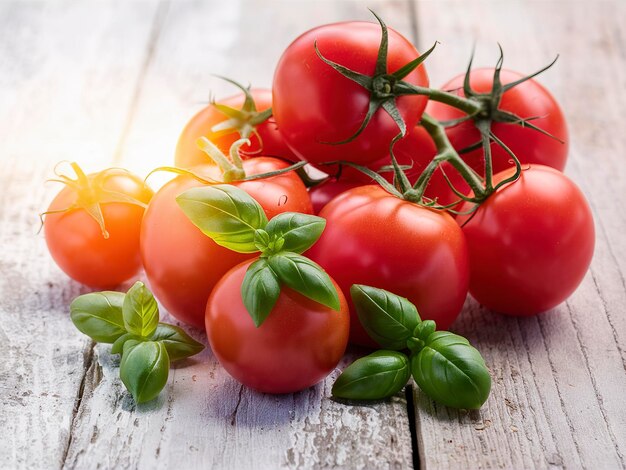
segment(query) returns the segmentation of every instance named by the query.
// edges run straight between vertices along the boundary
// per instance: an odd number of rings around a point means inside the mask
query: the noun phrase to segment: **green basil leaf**
[[[123,352],[123,348],[125,343],[130,340],[134,340],[138,342],[142,341],[141,337],[130,333],[126,333],[119,337],[113,344],[111,350],[111,354],[120,354]]]
[[[335,286],[326,272],[318,265],[311,260],[299,254],[288,252],[284,252],[268,258],[269,265],[277,276],[280,281],[301,294],[336,311],[339,311],[340,305],[339,297]]]
[[[491,378],[482,356],[465,338],[446,331],[439,331],[431,334],[427,339],[424,347],[418,354],[411,356],[411,365],[413,377],[419,386],[429,397],[442,404],[453,408],[474,409],[479,409],[487,399],[491,388]]]
[[[415,329],[421,320],[415,306],[408,300],[385,290],[367,286],[354,284],[349,290],[360,321],[369,336],[385,349],[400,350],[407,348],[407,342],[413,335]]]
[[[162,343],[166,348],[170,361],[175,361],[192,356],[200,352],[204,349],[204,345],[196,341],[192,338],[180,327],[163,323],[159,323],[150,340]]]
[[[385,398],[393,395],[400,391],[406,384],[410,377],[409,359],[405,354],[395,351],[381,350],[357,360],[345,369],[332,386],[332,395],[341,398],[364,400],[373,400]]]
[[[74,299],[70,305],[70,316],[72,321],[78,330],[90,337],[95,341],[105,343],[114,343],[118,338],[126,333],[123,320],[122,309],[125,294],[120,292],[103,291],[82,295]]]
[[[273,308],[280,294],[280,286],[279,279],[270,266],[267,259],[260,258],[249,266],[246,272],[241,288],[242,300],[256,327],[259,327],[267,317]]]
[[[124,349],[120,366],[120,377],[125,386],[130,392],[137,403],[146,402],[156,398],[167,382],[169,371],[169,359],[166,347],[163,343],[152,341],[139,342],[135,340],[129,340],[124,345]]]
[[[152,335],[156,328],[159,320],[159,312],[157,302],[152,294],[142,282],[138,281],[129,289],[124,299],[123,306],[123,314],[124,324],[128,332],[144,338],[147,338]]]
[[[311,247],[320,237],[326,225],[326,220],[320,217],[316,216],[292,212],[277,215],[271,219],[265,229],[269,235],[275,239],[283,238],[284,242],[281,248],[284,251],[298,253],[302,253]]]
[[[259,251],[255,244],[255,230],[265,228],[268,222],[267,218],[261,206],[246,192],[232,185],[210,185],[190,189],[179,195],[176,199],[180,207],[194,225],[219,245],[241,253],[253,253]]]

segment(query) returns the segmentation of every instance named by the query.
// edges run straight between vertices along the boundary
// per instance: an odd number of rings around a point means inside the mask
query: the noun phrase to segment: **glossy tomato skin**
[[[518,180],[501,188],[481,205],[472,216],[459,216],[457,220],[462,226],[468,243],[471,270],[470,293],[479,303],[496,312],[522,316],[533,315],[548,310],[562,302],[573,293],[582,280],[591,262],[595,241],[594,223],[590,208],[583,194],[571,180],[557,170],[541,165],[533,165],[523,171]],[[500,181],[513,174],[513,169],[496,175],[495,181]]]
[[[492,131],[507,145],[522,163],[540,164],[549,166],[561,171],[565,168],[569,147],[568,142],[569,138],[565,117],[559,105],[552,95],[538,82],[531,79],[505,92],[500,103],[500,109],[513,113],[523,118],[540,116],[531,123],[563,141],[563,143],[530,128],[523,128],[518,125],[502,123],[493,123]],[[452,144],[458,151],[480,141],[480,135],[471,121],[445,130]],[[492,90],[493,69],[483,68],[471,71],[470,81],[472,88],[479,93],[486,93]],[[430,101],[426,111],[435,118],[442,121],[456,119],[464,115],[461,111],[439,102]],[[510,155],[498,145],[491,143],[494,174],[513,166]],[[465,161],[481,174],[485,174],[482,148],[462,155]],[[444,90],[454,91],[461,96],[464,76],[459,75],[442,86]],[[502,83],[507,84],[523,77],[520,73],[502,69],[501,76]]]
[[[206,331],[212,351],[229,374],[245,385],[262,392],[273,393],[288,393],[300,391],[321,381],[336,367],[344,352],[348,341],[350,316],[347,303],[339,288],[340,312],[335,311],[311,300],[284,286],[275,306],[261,326],[257,328],[243,305],[241,294],[241,287],[246,270],[252,261],[246,261],[227,272],[213,290],[206,307]]]
[[[363,132],[349,144],[331,145],[323,142],[339,142],[351,137],[360,126],[369,106],[370,94],[367,90],[334,70],[317,56],[314,47],[315,40],[321,53],[328,59],[363,74],[373,75],[382,30],[378,24],[363,22],[346,22],[326,25],[315,28],[298,37],[284,52],[276,68],[273,83],[273,111],[276,122],[287,143],[299,157],[314,164],[347,159],[363,165],[386,156],[391,141],[399,132],[398,126],[384,110],[379,109]],[[419,53],[409,41],[394,30],[389,29],[388,69],[391,73],[418,57]],[[409,129],[413,128],[420,118],[427,101],[426,96],[401,96],[397,100],[397,106]],[[405,81],[422,86],[428,86],[428,78],[423,64],[405,77]]]
[[[69,276],[75,280],[90,287],[102,289],[112,288],[134,276],[142,266],[139,251],[139,236],[144,207],[128,203],[111,202],[100,205],[109,239],[104,237],[99,224],[83,209],[75,209],[62,213],[51,213],[45,216],[44,230],[46,242],[51,255],[59,267]],[[152,190],[144,184],[142,179],[132,174],[120,171],[106,178],[104,188],[108,190],[123,193],[147,204],[153,195]],[[70,207],[76,200],[76,191],[69,187],[64,187],[50,204],[49,211],[61,210]],[[92,180],[94,175],[88,175]]]
[[[216,133],[211,131],[212,127],[229,118],[213,106],[209,104],[192,117],[183,130],[179,138],[176,149],[175,160],[176,167],[188,168],[198,165],[212,163],[205,153],[197,147],[196,140],[203,136],[212,141],[227,156],[231,145],[240,138],[239,132]],[[292,161],[298,160],[284,141],[272,117],[266,121],[256,126],[257,135],[250,136],[251,145],[244,144],[240,149],[241,157],[272,156]],[[250,89],[258,111],[263,111],[272,106],[271,90],[263,89]],[[243,104],[245,98],[242,92],[219,101],[220,103],[239,110]]]
[[[170,313],[183,322],[203,328],[206,302],[213,287],[231,267],[255,255],[237,253],[216,244],[189,221],[174,199],[186,190],[203,184],[188,176],[180,176],[171,181],[158,191],[145,214],[141,231],[141,254],[147,276],[154,294]],[[305,187],[295,173],[289,172],[272,178],[232,183],[247,192],[260,203],[269,219],[279,213],[292,211],[312,214],[311,202]],[[263,173],[287,167],[289,163],[269,157],[260,157],[243,162],[247,175]],[[221,178],[219,171],[215,166],[208,165],[195,170],[205,176],[217,180]]]
[[[360,324],[349,297],[349,290],[352,284],[362,284],[384,289],[407,298],[416,305],[422,319],[434,319],[439,329],[448,329],[460,312],[467,294],[469,278],[469,260],[464,236],[455,221],[446,213],[429,209],[404,201],[389,194],[379,187],[370,185],[352,189],[338,196],[325,206],[319,215],[327,219],[326,228],[319,241],[307,252],[308,256],[323,267],[337,282],[348,299],[351,307],[351,342],[368,346],[375,346]]]

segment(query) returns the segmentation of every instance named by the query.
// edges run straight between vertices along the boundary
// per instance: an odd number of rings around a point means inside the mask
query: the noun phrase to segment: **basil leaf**
[[[241,288],[242,300],[256,327],[259,327],[267,317],[273,308],[280,294],[280,284],[277,276],[271,268],[266,258],[261,258],[250,265],[246,272]]]
[[[361,400],[372,400],[385,398],[393,395],[400,391],[406,384],[410,377],[409,358],[403,353],[385,350],[381,350],[357,360],[345,369],[332,386],[332,395],[336,397]]]
[[[125,343],[120,368],[120,378],[137,403],[146,402],[156,398],[167,382],[169,371],[169,358],[165,345],[159,342],[147,341],[139,342],[135,340],[130,340]]]
[[[446,331],[439,331],[431,334],[427,339],[424,347],[418,354],[411,356],[411,365],[413,377],[419,386],[429,397],[442,404],[453,408],[476,409],[480,408],[487,399],[491,388],[491,378],[482,356],[465,338]]]
[[[120,354],[123,352],[123,348],[125,343],[130,340],[134,340],[138,342],[142,341],[141,337],[130,333],[126,333],[119,337],[113,344],[111,350],[111,354]]]
[[[204,345],[196,341],[187,334],[182,328],[172,325],[163,323],[159,323],[155,331],[150,339],[163,344],[167,351],[170,361],[174,361],[192,356],[200,352],[204,349]]]
[[[264,229],[268,222],[267,218],[261,206],[246,192],[232,185],[211,185],[189,189],[180,195],[176,199],[180,207],[194,225],[219,245],[241,253],[253,253],[259,251],[255,244],[255,229]]]
[[[385,349],[400,350],[407,348],[407,342],[413,335],[415,329],[421,320],[415,306],[407,299],[382,289],[356,284],[351,287],[350,292],[354,305],[360,321],[369,336]]]
[[[277,215],[271,219],[265,229],[270,236],[276,239],[283,238],[284,244],[281,248],[282,250],[297,253],[302,253],[311,247],[320,237],[326,225],[326,220],[320,217],[316,216],[292,212]]]
[[[123,306],[123,317],[126,330],[130,333],[146,338],[153,334],[159,321],[159,312],[157,303],[153,295],[142,282],[138,281],[129,289],[124,299]]]
[[[339,297],[335,286],[326,272],[318,265],[311,260],[299,254],[288,252],[284,252],[268,258],[269,265],[277,276],[280,281],[301,294],[336,311],[339,311],[340,305]]]
[[[126,333],[122,312],[122,307],[125,295],[120,292],[105,291],[82,295],[74,299],[70,305],[70,316],[72,321],[78,330],[90,337],[95,341],[105,343],[112,343]]]

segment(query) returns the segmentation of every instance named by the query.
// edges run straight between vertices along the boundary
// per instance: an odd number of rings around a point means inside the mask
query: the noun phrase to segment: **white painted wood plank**
[[[626,73],[623,34],[617,18],[625,14],[624,4],[616,1],[598,2],[591,7],[588,2],[488,2],[418,2],[419,38],[426,44],[437,38],[443,43],[428,66],[435,85],[464,70],[474,39],[477,45],[476,66],[491,66],[496,61],[496,41],[502,42],[505,53],[505,67],[531,72],[549,61],[557,51],[562,57],[554,68],[539,78],[560,100],[570,123],[572,149],[566,173],[580,185],[592,204],[597,228],[597,246],[592,268],[577,292],[564,304],[541,316],[528,319],[513,319],[492,315],[471,301],[454,328],[474,340],[484,354],[494,376],[494,390],[485,407],[478,413],[463,414],[435,407],[419,393],[416,398],[420,458],[423,469],[472,464],[480,468],[624,468],[626,450],[626,410],[622,404],[626,383],[624,354],[626,322],[622,307],[626,302],[624,275],[626,244],[623,234],[626,221],[622,208],[626,186],[625,173],[621,168],[624,145],[621,128],[624,116]]]
[[[42,235],[36,235],[39,223],[37,213],[45,209],[57,187],[42,184],[50,176],[54,162],[63,159],[77,159],[89,169],[101,167],[110,162],[121,129],[150,26],[153,6],[148,4],[65,2],[57,4],[37,2],[1,2],[0,7],[0,198],[0,242],[3,248],[0,258],[0,386],[0,468],[60,468],[70,440],[70,430],[86,364],[90,361],[91,345],[88,339],[77,334],[67,315],[70,299],[86,290],[62,274],[49,257]]]
[[[177,367],[157,402],[135,408],[117,377],[117,369],[104,347],[97,347],[75,423],[66,463],[66,468],[82,468],[99,464],[106,468],[129,467],[147,468],[181,466],[188,468],[407,468],[413,463],[406,398],[402,393],[390,401],[362,407],[350,407],[330,401],[330,388],[337,371],[324,383],[298,394],[278,396],[260,394],[241,386],[224,372],[209,351]],[[155,35],[154,48],[136,99],[136,106],[119,155],[120,163],[143,173],[158,165],[171,164],[177,137],[185,123],[206,101],[211,90],[218,96],[233,94],[234,89],[211,76],[215,73],[230,76],[245,83],[251,81],[257,86],[270,86],[274,63],[291,40],[308,28],[322,23],[354,18],[369,19],[369,13],[360,2],[270,1],[227,2],[173,2],[164,7],[161,30]],[[411,18],[405,2],[374,3],[380,12],[407,34],[411,34]],[[203,338],[203,333],[195,330],[196,337]]]

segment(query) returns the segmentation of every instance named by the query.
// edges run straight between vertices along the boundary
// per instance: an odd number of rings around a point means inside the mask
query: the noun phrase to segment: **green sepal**
[[[120,292],[104,291],[85,294],[74,299],[70,305],[70,318],[78,330],[90,337],[96,342],[109,343],[114,343],[118,338],[126,333],[122,311],[125,294]]]
[[[147,402],[157,397],[167,382],[169,371],[169,359],[166,347],[162,342],[129,340],[125,342],[120,367],[120,378],[137,403]]]
[[[371,400],[382,399],[393,395],[400,391],[407,383],[411,374],[408,357],[404,354],[396,351],[380,350],[357,360],[345,369],[333,384],[332,393],[333,397],[361,400]]]
[[[189,357],[199,353],[204,350],[205,346],[192,338],[181,328],[172,324],[159,323],[150,340],[158,342],[164,345],[167,351],[168,355],[170,361],[175,361]]]
[[[340,311],[340,301],[336,288],[327,273],[317,264],[311,260],[299,254],[290,252],[284,252],[268,257],[269,265],[278,278],[281,283],[286,285],[292,289],[311,299],[336,311]]]
[[[143,282],[137,281],[128,291],[124,297],[122,314],[123,312],[124,326],[128,332],[141,337],[146,338],[150,337],[155,330],[159,321],[159,312],[157,302],[153,295],[148,289]]]
[[[407,348],[407,342],[413,335],[414,331],[421,320],[415,306],[407,299],[382,289],[356,284],[351,287],[350,292],[357,314],[362,325],[370,337],[385,349],[400,350]]]
[[[246,272],[241,288],[242,300],[256,327],[259,327],[265,320],[273,308],[280,294],[281,288],[279,279],[270,266],[268,260],[264,258],[260,258],[249,266]]]
[[[271,239],[284,240],[283,244],[276,251],[280,250],[298,253],[302,253],[310,248],[320,237],[326,225],[326,220],[320,217],[306,214],[291,212],[279,214],[272,218],[267,225],[265,229]]]
[[[259,251],[255,243],[255,230],[264,229],[268,222],[262,207],[246,192],[232,185],[220,184],[193,188],[186,191],[176,198],[177,202],[187,217],[206,235],[219,245],[241,253],[253,253]]]
[[[491,378],[483,358],[477,350],[469,344],[468,340],[462,337],[446,331],[439,331],[431,334],[426,340],[426,344],[421,351],[411,356],[411,368],[413,377],[421,389],[432,399],[446,406],[465,409],[479,409],[487,399],[491,388]]]
[[[129,333],[125,333],[116,340],[113,344],[111,348],[111,354],[122,354],[124,345],[127,341],[132,340],[139,342],[145,340],[139,336]]]

